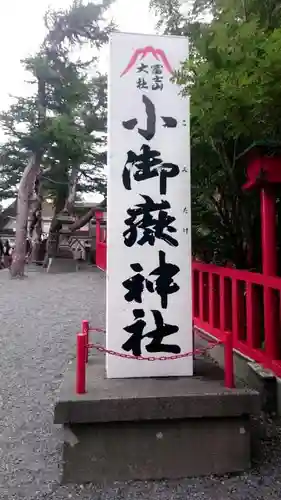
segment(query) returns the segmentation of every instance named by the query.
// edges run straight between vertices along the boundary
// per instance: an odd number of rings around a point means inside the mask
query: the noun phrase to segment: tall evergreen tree
[[[152,0],[151,4],[161,16],[162,26],[166,33],[182,33],[189,36],[192,50],[190,56],[177,76],[177,81],[181,84],[183,92],[191,96],[192,202],[193,247],[194,253],[212,261],[224,262],[229,259],[239,267],[259,268],[259,255],[249,251],[260,248],[259,233],[259,201],[256,194],[246,195],[241,188],[245,179],[245,167],[240,154],[255,141],[281,141],[280,118],[281,94],[280,90],[281,64],[279,55],[281,46],[281,0],[194,0],[186,17],[181,14],[178,32],[175,23],[171,23],[170,12],[175,17],[179,4],[178,0]],[[209,14],[202,20],[202,12]]]
[[[1,178],[0,189],[7,197],[17,192],[17,220],[15,249],[11,271],[12,276],[24,276],[24,270],[27,223],[31,199],[35,193],[35,205],[33,227],[40,222],[40,207],[44,194],[51,195],[54,200],[56,214],[65,207],[71,212],[77,190],[90,189],[103,189],[104,181],[101,169],[104,157],[102,152],[103,138],[99,133],[105,131],[106,108],[105,77],[97,73],[94,77],[89,78],[89,69],[94,67],[98,57],[98,51],[107,40],[113,24],[104,22],[103,17],[112,0],[104,0],[98,4],[91,2],[85,5],[81,1],[75,0],[70,8],[64,11],[48,11],[45,17],[47,34],[38,53],[23,62],[25,69],[31,73],[36,90],[27,98],[17,98],[7,112],[1,114],[0,120],[7,136],[7,141],[1,148]],[[85,63],[74,58],[73,49],[91,45],[94,56],[91,61]]]

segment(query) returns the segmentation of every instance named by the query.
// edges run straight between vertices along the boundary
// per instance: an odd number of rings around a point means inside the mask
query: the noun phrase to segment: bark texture
[[[29,202],[34,188],[34,184],[40,168],[40,159],[39,155],[33,154],[30,159],[25,169],[19,186],[17,202],[16,236],[12,262],[10,270],[11,277],[24,277],[24,273],[26,250],[27,230],[29,210]]]

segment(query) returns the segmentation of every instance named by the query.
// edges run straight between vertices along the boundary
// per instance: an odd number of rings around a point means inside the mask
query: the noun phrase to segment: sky
[[[0,91],[0,110],[6,109],[11,101],[11,96],[20,96],[28,93],[28,84],[24,82],[28,76],[23,70],[21,66],[21,60],[36,51],[44,37],[45,31],[43,16],[49,6],[56,9],[65,8],[72,4],[72,0],[0,0],[0,40],[1,66]],[[148,33],[154,33],[156,20],[149,10],[149,0],[116,0],[109,12],[109,16],[113,18],[121,31]],[[106,49],[103,52],[101,60],[101,70],[107,72],[107,59],[108,53]],[[3,137],[0,128],[0,139]],[[10,200],[2,205],[8,205]]]
[[[9,105],[9,94],[16,95],[21,95],[25,92],[27,87],[24,82],[26,78],[20,63],[21,59],[35,52],[44,36],[44,26],[43,17],[45,12],[49,6],[58,9],[67,7],[73,2],[70,0],[0,0],[0,36],[1,58],[0,101],[0,110]],[[116,0],[110,11],[110,15],[113,16],[121,31],[152,33],[154,32],[155,20],[149,10],[149,0]],[[103,56],[103,69],[106,69],[106,56]]]

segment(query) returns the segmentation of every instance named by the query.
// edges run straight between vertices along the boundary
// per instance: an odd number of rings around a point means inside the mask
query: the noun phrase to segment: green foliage
[[[259,221],[259,201],[256,193],[248,195],[241,190],[245,177],[245,164],[241,153],[255,141],[281,141],[280,117],[281,97],[280,85],[281,71],[281,0],[246,0],[195,0],[187,17],[182,16],[180,20],[179,33],[184,29],[191,42],[191,55],[175,78],[182,87],[182,91],[191,97],[191,125],[193,244],[194,253],[210,260],[221,262],[230,260],[240,267],[259,267],[259,256],[255,255],[249,263],[249,249],[260,246]],[[180,2],[176,0],[152,0],[154,8],[163,9],[161,16],[166,33],[170,31],[169,12],[176,13]],[[199,12],[212,12],[213,17],[202,22],[198,20]],[[176,33],[174,25],[171,32]]]
[[[154,11],[158,18],[157,28],[167,34],[183,35],[186,34],[186,28],[187,20],[181,12],[181,0],[150,0],[150,9],[154,10]]]
[[[97,73],[96,66],[100,48],[107,41],[109,33],[112,29],[112,23],[104,23],[103,16],[112,0],[104,0],[98,4],[91,2],[86,5],[75,0],[69,10],[47,11],[45,21],[48,32],[37,54],[21,62],[31,76],[29,97],[16,97],[9,109],[0,115],[0,123],[8,139],[0,148],[0,200],[16,195],[17,186],[31,154],[43,151],[41,180],[45,194],[55,199],[62,194],[67,198],[71,174],[74,167],[79,175],[78,192],[104,191],[104,141],[106,126],[106,77]],[[82,62],[77,55],[77,50],[86,44],[90,45],[94,56],[90,61]]]
[[[112,0],[102,0],[97,3],[91,1],[85,5],[81,0],[74,0],[73,5],[66,10],[49,10],[45,16],[45,22],[48,32],[44,42],[44,46],[51,50],[68,51],[68,45],[81,45],[89,43],[98,48],[108,41],[108,36],[114,27],[111,22],[101,28],[101,21],[104,21],[103,15],[111,5]]]

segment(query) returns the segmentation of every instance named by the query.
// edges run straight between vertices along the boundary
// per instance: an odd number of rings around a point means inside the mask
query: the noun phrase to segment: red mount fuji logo
[[[151,46],[147,46],[144,48],[140,49],[136,49],[130,60],[128,65],[127,66],[121,74],[121,78],[123,76],[130,71],[131,68],[135,65],[138,60],[138,59],[142,60],[150,53],[152,54],[157,61],[162,61],[163,64],[167,71],[172,74],[173,70],[166,56],[164,51],[161,49],[155,49],[155,48]]]

